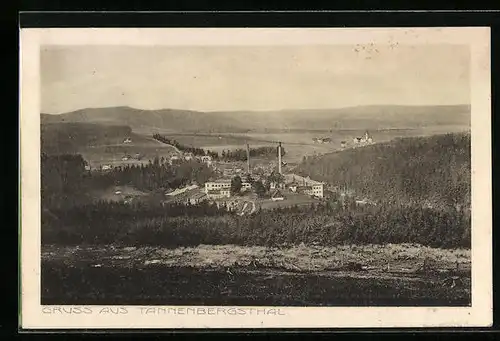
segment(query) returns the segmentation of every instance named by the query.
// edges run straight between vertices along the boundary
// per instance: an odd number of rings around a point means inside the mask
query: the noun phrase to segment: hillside
[[[341,187],[345,187],[354,191],[357,196],[366,196],[372,200],[402,202],[411,202],[428,203],[434,206],[452,206],[459,204],[470,208],[471,178],[470,133],[459,133],[424,137],[399,138],[393,141],[309,158],[303,161],[298,167],[298,173]]]
[[[41,125],[41,145],[42,151],[50,153],[71,153],[79,151],[87,147],[103,145],[108,145],[122,143],[124,139],[133,135],[130,127],[122,125],[112,125],[102,126],[98,124],[90,123],[47,123]]]
[[[175,148],[154,140],[152,137],[134,133],[129,126],[77,122],[79,123],[43,123],[41,126],[41,151],[47,154],[73,154],[77,153],[83,155],[92,167],[98,167],[103,164],[112,164],[117,165],[125,163],[139,163],[146,162],[153,159],[157,156],[162,157],[177,153]],[[122,163],[121,158],[126,155],[139,155],[140,159],[136,157],[136,160],[128,160]],[[128,139],[130,140],[126,143],[123,142]]]
[[[41,123],[70,122],[82,122],[129,126],[135,131],[143,130],[154,131],[187,132],[226,132],[239,133],[251,130],[258,131],[291,129],[310,130],[355,129],[371,129],[418,128],[443,125],[463,127],[467,129],[470,125],[470,105],[443,106],[364,106],[336,109],[315,109],[268,111],[255,112],[249,111],[219,112],[201,112],[171,109],[153,110],[144,110],[127,107],[95,108],[82,109],[77,111],[57,115],[41,114]]]
[[[88,123],[98,123],[104,125],[126,125],[130,127],[135,131],[140,130],[147,130],[148,132],[163,131],[196,131],[200,130],[207,131],[232,131],[240,132],[244,124],[236,120],[232,120],[230,115],[212,115],[194,111],[169,109],[155,110],[144,110],[127,107],[111,107],[107,108],[89,108],[67,113],[57,115],[41,114],[41,123],[79,122]]]

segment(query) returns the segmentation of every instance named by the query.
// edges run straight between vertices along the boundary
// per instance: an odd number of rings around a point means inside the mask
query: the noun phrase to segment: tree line
[[[163,135],[156,133],[154,135],[153,133],[153,138],[160,142],[174,146],[182,152],[191,153],[195,156],[201,156],[208,155],[212,157],[213,159],[217,159],[218,157],[218,153],[213,151],[208,150],[204,150],[204,149],[191,146],[188,146],[184,145],[173,139],[169,139],[169,138]]]
[[[218,158],[219,159],[225,161],[247,161],[247,150],[242,148],[232,150],[223,150]],[[249,153],[250,157],[278,157],[278,147],[266,146],[261,146],[263,147],[250,148]],[[286,153],[284,148],[282,145],[281,150],[281,154],[283,157]]]

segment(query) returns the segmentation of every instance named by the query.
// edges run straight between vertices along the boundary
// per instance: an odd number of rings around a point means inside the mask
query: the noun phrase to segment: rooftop
[[[211,181],[206,182],[208,183],[230,183],[231,181],[231,179],[225,178],[220,178],[222,179],[218,179]]]
[[[190,199],[200,199],[206,196],[206,194],[202,192],[198,192],[193,194],[190,196]]]
[[[313,180],[308,177],[304,177],[296,174],[285,174],[284,177],[285,177],[285,181],[290,182],[299,183],[301,184],[305,182],[306,184],[311,185],[318,185],[323,183],[318,181]]]

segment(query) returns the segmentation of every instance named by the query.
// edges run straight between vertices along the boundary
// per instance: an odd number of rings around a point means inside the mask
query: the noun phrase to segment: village
[[[215,203],[218,207],[222,206],[230,210],[239,212],[240,215],[253,213],[259,208],[268,208],[307,204],[324,198],[326,184],[295,174],[284,171],[286,164],[282,159],[281,152],[281,143],[278,145],[278,156],[275,162],[262,163],[256,164],[252,169],[249,148],[247,144],[247,155],[246,170],[241,162],[223,162],[215,161],[208,155],[195,158],[215,170],[218,177],[199,185],[195,184],[166,193],[168,198],[167,202],[174,202],[189,205],[195,205],[205,202]]]
[[[278,141],[277,158],[273,160],[251,159],[250,152],[250,145],[246,145],[246,161],[228,161],[214,159],[209,155],[195,155],[190,152],[176,151],[163,158],[165,164],[172,165],[193,161],[203,163],[213,171],[216,176],[204,183],[192,183],[182,188],[172,189],[164,193],[162,204],[174,203],[186,205],[198,205],[202,203],[212,203],[220,207],[224,207],[241,215],[254,213],[257,209],[273,209],[271,208],[305,205],[330,199],[338,194],[342,196],[348,195],[346,191],[340,191],[334,186],[294,173],[294,167],[282,160],[282,143]],[[351,148],[373,144],[372,138],[367,131],[363,137],[354,137]],[[127,195],[121,188],[116,188],[115,193],[116,199],[123,197],[124,203],[130,203],[135,200],[133,195]],[[126,154],[121,158],[121,162],[140,161],[142,156],[138,152],[133,156]],[[109,171],[113,169],[112,164],[104,164],[99,167],[98,171]],[[317,138],[314,143],[329,143],[330,139]],[[361,200],[356,200],[356,204],[363,205],[369,202],[365,199]],[[347,149],[347,143],[343,140],[339,149]],[[132,142],[130,138],[126,138],[122,144],[128,144]],[[84,169],[91,170],[87,164]]]

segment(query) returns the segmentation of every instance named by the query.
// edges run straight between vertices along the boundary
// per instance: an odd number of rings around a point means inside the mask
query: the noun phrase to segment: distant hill
[[[41,148],[44,152],[60,154],[65,153],[73,153],[78,152],[88,147],[121,144],[126,138],[130,138],[136,143],[146,138],[134,134],[129,126],[121,125],[102,125],[94,123],[80,123],[46,123],[41,125]]]
[[[312,176],[311,178],[353,190],[357,196],[361,197],[365,196],[374,200],[408,203],[412,202],[451,206],[458,204],[470,207],[471,175],[470,133],[456,133],[451,134],[422,137],[399,138],[393,141],[323,155],[306,159],[296,168],[299,174]]]
[[[256,131],[291,129],[310,130],[353,129],[370,129],[419,128],[440,125],[459,126],[467,129],[470,125],[470,105],[441,106],[364,106],[336,109],[317,109],[266,111],[202,112],[172,109],[152,110],[142,110],[128,107],[90,108],[57,115],[41,114],[41,123],[72,122],[81,122],[129,126],[135,131],[140,130],[182,132],[221,132],[241,133],[251,130]]]

